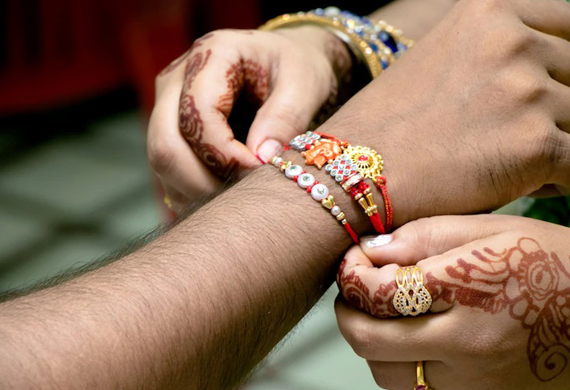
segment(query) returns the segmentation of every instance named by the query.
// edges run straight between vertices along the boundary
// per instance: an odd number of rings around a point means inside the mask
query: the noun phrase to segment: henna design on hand
[[[190,54],[194,50],[201,46],[202,46],[204,40],[211,38],[215,34],[211,33],[208,33],[194,41],[190,48],[181,56],[176,59],[172,62],[159,73],[159,76],[163,76],[169,73],[181,64]]]
[[[219,177],[226,179],[231,175],[238,165],[237,159],[233,158],[229,159],[214,146],[203,141],[204,124],[199,111],[196,107],[194,97],[189,93],[192,84],[199,72],[205,67],[212,53],[209,48],[205,53],[199,52],[194,54],[187,62],[185,73],[185,81],[182,92],[179,109],[179,126],[182,134],[197,155],[210,171]]]
[[[483,252],[473,251],[472,255],[479,261],[475,263],[459,259],[456,266],[449,266],[444,269],[452,281],[439,280],[431,273],[426,274],[426,284],[434,300],[441,299],[446,302],[480,309],[493,314],[507,310],[511,318],[520,321],[523,328],[531,331],[527,346],[527,353],[532,373],[542,381],[548,381],[557,377],[566,369],[570,355],[570,287],[570,275],[555,252],[549,254],[542,249],[537,241],[531,238],[524,237],[519,239],[516,246],[498,253],[488,248],[484,248]]]
[[[337,284],[344,298],[352,305],[357,308],[365,311],[378,318],[384,318],[398,316],[399,314],[392,304],[393,296],[397,289],[397,284],[395,280],[387,284],[380,284],[371,298],[369,288],[363,282],[353,269],[348,275],[345,271],[347,261],[345,258],[341,263],[337,275]]]
[[[256,62],[250,59],[241,59],[230,66],[225,75],[227,83],[227,92],[219,97],[218,108],[227,117],[229,116],[236,100],[243,88],[245,88],[245,96],[259,107],[269,96],[269,89],[270,78],[269,71]]]

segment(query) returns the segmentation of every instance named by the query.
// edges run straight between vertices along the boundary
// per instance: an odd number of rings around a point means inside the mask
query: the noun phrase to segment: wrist
[[[273,30],[274,31],[304,45],[310,45],[316,51],[321,53],[328,61],[339,83],[339,89],[348,89],[354,65],[354,58],[350,51],[344,42],[332,32],[322,27],[311,25],[303,25],[296,27],[281,28]]]
[[[372,114],[361,104],[356,104],[351,100],[317,130],[347,141],[353,146],[362,146],[371,148],[381,155],[384,162],[382,174],[387,180],[386,188],[393,207],[393,230],[411,220],[424,216],[425,209],[414,207],[422,204],[416,201],[417,191],[410,189],[410,183],[415,183],[419,189],[424,177],[418,174],[421,170],[410,170],[410,155],[407,153],[409,146],[402,143],[398,137],[399,131],[394,129],[403,126],[397,121],[391,120],[396,116],[387,110],[380,115],[376,112]],[[380,191],[374,186],[370,180],[366,180],[371,186],[381,219],[385,222],[385,210]],[[360,233],[372,231],[370,221],[366,218],[360,219],[357,228]],[[375,92],[369,87],[360,93],[364,95],[369,94],[369,98],[376,100],[376,104],[386,99]],[[364,214],[356,202],[353,202],[353,212],[359,215]],[[350,195],[343,192],[341,196],[350,199]],[[374,115],[374,121],[370,122],[370,115]],[[419,158],[418,163],[423,167]]]

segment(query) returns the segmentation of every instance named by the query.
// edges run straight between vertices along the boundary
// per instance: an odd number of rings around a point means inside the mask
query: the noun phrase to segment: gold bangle
[[[355,56],[364,63],[373,78],[375,78],[382,73],[382,66],[378,57],[368,43],[355,32],[350,30],[343,25],[340,20],[317,15],[310,13],[301,13],[294,14],[284,14],[268,21],[258,28],[263,31],[269,31],[285,27],[291,27],[303,25],[315,25],[329,30],[346,43]],[[382,45],[381,50],[386,49],[385,45]]]
[[[406,50],[410,48],[415,45],[415,41],[404,36],[402,30],[397,29],[393,26],[387,23],[383,20],[379,20],[374,24],[381,28],[379,29],[388,33],[395,39],[397,43],[400,43],[406,46]]]

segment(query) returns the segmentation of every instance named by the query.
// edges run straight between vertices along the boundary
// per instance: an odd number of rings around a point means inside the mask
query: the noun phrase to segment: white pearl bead
[[[317,201],[321,201],[321,200],[326,198],[329,194],[329,190],[325,185],[321,184],[318,184],[312,187],[311,194],[312,198]]]
[[[315,183],[315,179],[313,175],[306,173],[301,175],[298,178],[297,183],[300,187],[304,189],[311,186]]]
[[[341,210],[339,206],[334,206],[331,210],[331,214],[334,216],[336,216],[340,214],[341,212]]]
[[[293,177],[298,176],[300,175],[302,171],[303,171],[301,166],[297,165],[292,165],[285,169],[285,176],[290,179],[293,179]]]
[[[275,158],[274,165],[274,166],[279,167],[279,166],[283,161],[284,160],[280,157],[279,156],[276,160]]]

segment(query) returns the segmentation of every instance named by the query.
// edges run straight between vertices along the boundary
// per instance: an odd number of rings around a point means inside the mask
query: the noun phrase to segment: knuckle
[[[227,29],[219,29],[209,33],[210,35],[210,43],[217,44],[226,40],[231,33],[231,30]]]
[[[208,41],[205,41],[204,44],[208,44],[212,46],[220,46],[222,45],[227,46],[231,45],[231,43],[239,34],[235,32],[238,30],[226,28],[224,29],[219,29],[208,33],[209,38]]]
[[[470,18],[475,19],[483,18],[487,18],[491,15],[495,15],[499,9],[503,8],[510,1],[506,0],[461,0],[465,14]]]
[[[528,129],[521,137],[525,146],[524,153],[525,160],[532,164],[545,163],[552,161],[557,158],[559,149],[562,145],[557,129],[551,118],[542,118],[538,115],[528,115],[525,119]]]
[[[154,81],[154,87],[155,91],[157,91],[159,90],[163,80],[164,79],[163,75],[163,71],[161,71],[155,76]]]
[[[299,126],[302,121],[302,118],[298,109],[294,105],[284,104],[280,108],[275,114],[276,119],[291,127],[295,128]]]
[[[307,126],[308,122],[304,117],[297,106],[285,103],[280,105],[277,109],[270,111],[264,111],[261,115],[266,117],[270,120],[275,123],[274,127],[275,131],[284,135],[296,134],[301,130],[298,130]]]
[[[406,237],[410,240],[413,246],[419,248],[429,248],[432,243],[434,239],[433,235],[434,233],[434,221],[433,217],[426,217],[413,221],[408,224],[405,233]]]
[[[518,58],[523,54],[534,48],[539,44],[542,44],[539,34],[533,33],[528,27],[524,26],[523,27],[515,28],[509,27],[505,29],[501,39],[502,43],[500,48],[503,53],[505,58],[512,59]]]
[[[352,324],[351,327],[345,335],[347,341],[357,355],[365,359],[369,354],[371,340],[369,331],[360,323]]]
[[[537,161],[544,169],[544,173],[547,179],[554,175],[562,164],[561,162],[567,157],[567,146],[564,141],[563,137],[560,136],[560,131],[556,125],[550,121],[551,122],[542,127],[537,138],[538,142],[533,145],[531,160]]]
[[[511,71],[499,81],[499,89],[503,92],[502,95],[511,97],[511,101],[520,104],[527,105],[539,102],[549,93],[549,87],[546,78],[538,76],[530,72],[524,71]]]
[[[147,147],[147,152],[150,166],[158,175],[162,175],[168,172],[173,164],[175,157],[172,148],[167,141],[162,140],[158,139],[149,139]]]

